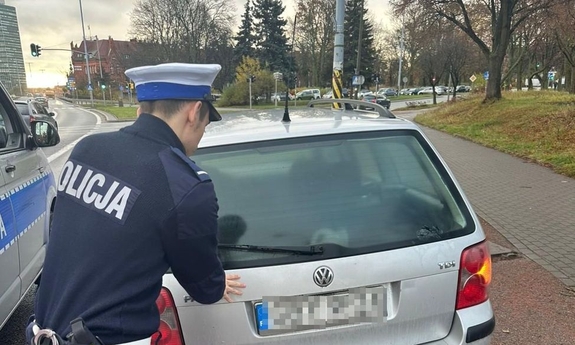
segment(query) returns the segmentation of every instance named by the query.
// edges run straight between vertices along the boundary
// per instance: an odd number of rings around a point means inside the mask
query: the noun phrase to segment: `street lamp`
[[[79,0],[79,4],[80,10],[81,20],[83,35],[84,47],[85,53],[86,71],[88,78],[88,89],[90,97],[92,107],[94,106],[93,97],[93,89],[92,85],[91,80],[89,65],[88,54],[86,38],[85,31],[83,13],[82,4],[82,0]]]

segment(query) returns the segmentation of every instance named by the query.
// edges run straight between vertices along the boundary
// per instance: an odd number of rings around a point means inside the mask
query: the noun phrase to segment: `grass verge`
[[[122,107],[112,106],[94,105],[94,109],[100,110],[112,114],[120,120],[136,120],[136,115],[137,107]]]
[[[465,100],[443,105],[436,109],[416,117],[415,121],[425,126],[437,129],[481,144],[508,153],[530,160],[549,167],[562,174],[575,178],[575,96],[566,93],[539,91],[531,92],[506,92],[500,101],[484,104],[482,96],[472,96]]]

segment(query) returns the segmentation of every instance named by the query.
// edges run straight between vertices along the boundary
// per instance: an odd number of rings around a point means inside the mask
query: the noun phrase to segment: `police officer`
[[[41,281],[36,299],[34,320],[26,332],[29,340],[40,330],[51,329],[64,339],[72,330],[71,321],[81,317],[89,331],[107,345],[125,344],[136,345],[150,344],[150,338],[159,328],[159,316],[155,303],[162,285],[162,277],[169,268],[182,286],[198,303],[211,304],[224,299],[232,303],[232,294],[241,295],[244,286],[237,275],[226,275],[217,254],[217,219],[218,205],[213,185],[208,173],[196,165],[189,157],[195,152],[209,122],[222,119],[211,103],[211,85],[220,69],[219,65],[171,64],[132,68],[125,73],[135,83],[139,103],[138,120],[117,132],[92,135],[80,141],[75,147],[61,172],[51,234]]]

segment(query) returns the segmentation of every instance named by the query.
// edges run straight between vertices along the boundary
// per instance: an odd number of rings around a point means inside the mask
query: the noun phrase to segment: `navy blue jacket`
[[[61,173],[52,229],[40,286],[36,296],[35,313],[37,323],[44,328],[51,328],[63,337],[70,332],[69,321],[81,316],[90,330],[106,344],[116,344],[146,338],[158,330],[159,316],[155,301],[161,289],[163,275],[170,267],[177,280],[196,301],[206,304],[218,302],[222,297],[225,287],[225,274],[217,254],[217,219],[218,205],[213,185],[208,174],[200,169],[185,154],[181,141],[163,120],[148,114],[142,114],[134,124],[117,132],[92,135],[80,141],[73,150]]]

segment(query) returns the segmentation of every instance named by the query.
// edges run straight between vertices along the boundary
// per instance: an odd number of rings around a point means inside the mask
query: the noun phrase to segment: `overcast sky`
[[[30,43],[36,43],[44,49],[70,49],[70,42],[79,43],[82,39],[82,30],[79,1],[67,0],[5,0],[6,5],[15,7],[17,12],[27,75],[28,85],[32,87],[42,87],[66,84],[65,72],[69,69],[70,53],[63,51],[52,51],[44,50],[39,58],[33,58],[30,54]],[[82,0],[86,37],[96,36],[100,39],[104,39],[110,36],[117,40],[129,40],[128,30],[130,25],[130,14],[135,0]],[[372,15],[382,23],[388,12],[387,0],[367,0],[367,6]],[[294,17],[294,0],[284,0],[286,11],[284,16]],[[245,0],[235,0],[237,14],[236,27],[240,22]]]

